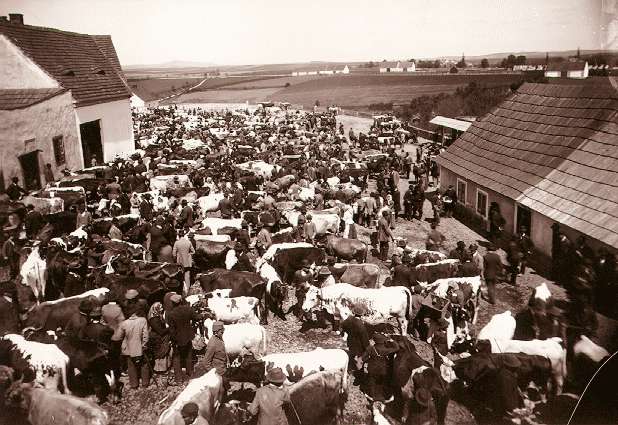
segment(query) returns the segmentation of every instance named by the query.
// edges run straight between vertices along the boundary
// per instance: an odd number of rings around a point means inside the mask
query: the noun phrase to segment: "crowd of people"
[[[437,189],[440,174],[430,149],[418,145],[414,155],[389,145],[381,146],[381,160],[373,167],[362,166],[364,155],[359,140],[377,136],[378,128],[371,128],[369,137],[337,129],[332,118],[324,114],[266,110],[211,112],[170,107],[134,113],[138,154],[103,165],[100,158],[93,157],[89,168],[78,174],[66,170],[63,176],[47,176],[48,185],[43,192],[64,196],[60,186],[84,186],[83,196],[64,198],[66,209],[52,213],[45,202],[32,203],[33,196],[21,187],[16,176],[0,198],[7,218],[2,234],[1,263],[0,334],[22,333],[25,316],[40,302],[84,293],[94,287],[93,269],[114,266],[119,257],[106,251],[109,242],[120,241],[139,247],[143,262],[178,264],[180,273],[161,277],[165,290],[160,300],[153,301],[140,287],[108,294],[101,299],[83,298],[66,324],[59,324],[58,331],[78,344],[89,340],[106,348],[116,376],[128,375],[129,388],[149,387],[154,376],[166,376],[165,381],[174,387],[194,377],[195,351],[203,351],[203,367],[225,377],[230,361],[223,340],[224,324],[216,320],[206,346],[199,340],[204,317],[186,301],[195,292],[197,272],[206,272],[200,261],[200,237],[209,216],[239,223],[230,235],[231,243],[224,260],[228,270],[256,272],[256,259],[268,252],[280,230],[291,227],[288,241],[319,245],[324,233],[315,222],[321,210],[335,211],[340,225],[333,231],[347,239],[359,239],[361,226],[369,229],[376,257],[390,272],[391,284],[412,289],[414,310],[421,309],[423,288],[414,276],[415,264],[406,243],[399,244],[393,230],[403,221],[423,220],[425,202],[430,199],[433,215],[425,249],[446,252],[444,235],[440,231],[440,216],[451,217],[458,199],[453,186],[442,193]],[[515,286],[519,275],[524,273],[535,248],[524,226],[505,246],[501,240],[500,214],[493,205],[490,214],[492,242],[483,256],[475,244],[468,246],[461,240],[447,256],[460,262],[458,276],[483,276],[489,303],[496,303],[496,284],[503,278]],[[368,332],[358,309],[352,309],[352,314],[340,323],[347,336],[350,359],[368,364],[368,393],[375,400],[385,400],[386,356],[394,352],[386,337]],[[610,255],[589,256],[583,241],[572,250],[584,260],[574,263],[564,259],[555,269],[573,288],[580,282],[586,288],[579,291],[583,311],[591,312],[590,284],[601,279],[609,285],[608,269],[615,268],[615,259]],[[282,385],[286,377],[280,368],[268,370],[265,386],[258,389],[248,410],[262,424],[286,423],[282,405],[290,400]],[[48,263],[46,294],[22,293],[27,279],[22,269],[34,247]],[[299,269],[294,282],[326,286],[336,282],[329,269],[333,257],[327,257],[317,270]],[[54,244],[66,250],[81,249],[76,267],[58,277],[50,266]],[[187,403],[181,411],[185,424],[204,424],[196,403]],[[413,407],[424,411],[431,395],[419,391]],[[286,202],[293,202],[296,220],[278,206]],[[423,338],[428,329],[417,320],[412,331]],[[495,249],[504,245],[508,262],[507,271]],[[562,252],[565,243],[556,230],[556,250]],[[435,414],[427,411],[427,423],[435,423]],[[603,259],[601,272],[590,262]],[[257,212],[258,220],[250,219],[247,211]],[[303,285],[296,288],[299,300],[303,294]],[[70,237],[83,231],[83,239]],[[591,325],[581,318],[584,329]],[[41,194],[38,199],[54,199]],[[298,317],[304,319],[297,304]]]

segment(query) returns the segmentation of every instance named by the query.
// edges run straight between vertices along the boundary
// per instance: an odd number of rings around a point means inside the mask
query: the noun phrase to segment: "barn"
[[[526,226],[539,253],[550,257],[552,248],[552,225],[558,224],[560,231],[574,241],[581,235],[585,236],[589,246],[595,249],[603,247],[614,253],[618,252],[618,83],[615,78],[604,78],[604,84],[524,84],[515,93],[485,116],[473,123],[437,160],[441,170],[440,185],[443,190],[452,185],[458,193],[458,210],[467,217],[474,217],[483,229],[488,230],[490,205],[495,202],[506,222],[505,231],[514,234],[521,225]]]
[[[43,185],[43,167],[50,163],[56,177],[63,168],[80,169],[90,165],[93,157],[100,163],[113,160],[117,155],[125,155],[134,151],[134,145],[130,104],[131,92],[126,83],[110,36],[80,34],[54,29],[25,25],[22,14],[11,14],[9,20],[0,18],[0,150],[0,181],[4,184],[17,176],[27,189],[37,189]]]
[[[578,79],[584,79],[589,77],[589,66],[587,61],[570,60],[570,61],[555,63],[550,63],[545,71],[545,77],[550,78],[560,78],[562,77]]]

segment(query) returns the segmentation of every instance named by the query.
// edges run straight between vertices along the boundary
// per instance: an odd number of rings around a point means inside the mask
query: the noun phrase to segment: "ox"
[[[31,384],[16,382],[7,390],[7,398],[11,405],[15,405],[28,412],[28,422],[32,425],[47,425],[51,423],[55,425],[109,425],[109,419],[106,411],[91,401],[69,395],[52,392],[39,388],[33,388]]]
[[[289,382],[296,382],[312,373],[322,371],[341,372],[341,391],[347,391],[348,385],[348,354],[342,349],[328,349],[316,348],[315,350],[306,352],[276,353],[263,356],[259,361],[249,355],[238,357],[226,373],[230,380],[241,382],[249,382],[259,385],[263,380],[267,370],[277,367],[281,368],[286,375]]]
[[[204,310],[212,312],[217,321],[218,320],[228,324],[235,323],[259,323],[259,313],[258,315],[259,300],[254,297],[247,297],[245,296],[230,298],[215,296],[202,298],[198,295],[192,295],[186,298],[190,305],[200,311]]]
[[[266,330],[260,324],[244,323],[230,324],[224,325],[225,333],[224,331],[223,340],[227,355],[233,357],[238,355],[247,351],[251,352],[254,356],[260,356],[266,352],[267,338]],[[206,335],[204,337],[206,343],[213,334],[212,329],[214,322],[212,319],[205,319],[204,322]]]
[[[458,275],[459,267],[459,260],[453,259],[447,259],[432,263],[420,264],[414,267],[413,271],[416,281],[431,283],[439,279],[451,278]]]
[[[67,369],[69,362],[69,357],[56,346],[52,344],[45,344],[26,340],[21,335],[11,334],[6,334],[0,341],[0,363],[7,365],[23,375],[32,376],[35,385],[40,386],[47,389],[58,390],[69,393],[69,389],[67,379]]]
[[[208,217],[203,220],[202,224],[203,228],[208,228],[213,235],[226,234],[234,233],[236,231],[240,230],[241,228],[242,219],[225,219],[213,217]]]
[[[379,283],[380,269],[378,265],[370,263],[355,264],[351,263],[337,263],[330,267],[331,272],[336,280],[336,281],[350,284],[358,287],[377,288],[379,287]]]
[[[339,232],[340,222],[340,218],[338,214],[334,213],[319,213],[316,211],[311,211],[312,220],[316,227],[316,231],[317,235],[322,235],[328,232],[335,233]],[[300,212],[286,210],[281,213],[286,219],[291,226],[298,227],[298,219],[300,215]]]
[[[214,418],[216,411],[220,404],[225,392],[221,378],[214,369],[198,378],[192,379],[189,383],[168,408],[161,413],[157,423],[159,425],[186,425],[181,415],[181,410],[184,405],[190,402],[196,403],[199,407],[199,415],[211,424]]]
[[[291,243],[273,244],[264,254],[262,258],[270,263],[281,277],[283,283],[288,284],[292,282],[295,272],[300,269],[313,263],[317,264],[322,262],[324,257],[324,252],[320,249],[308,243],[301,242]]]
[[[327,234],[324,246],[326,253],[337,258],[349,261],[356,260],[357,263],[366,263],[367,259],[368,249],[367,244],[357,239],[352,239],[339,237],[332,234]]]
[[[283,320],[286,320],[285,314],[283,310],[283,303],[287,294],[287,287],[282,282],[279,273],[266,261],[262,259],[259,259],[256,264],[257,271],[266,282],[265,294],[265,311],[263,316],[267,321],[268,314],[268,310],[272,311],[275,315]]]
[[[309,287],[302,305],[302,310],[308,312],[315,308],[320,308],[336,318],[340,317],[340,308],[345,307],[350,308],[355,305],[361,307],[371,321],[381,321],[395,316],[399,324],[400,331],[403,335],[407,334],[408,322],[410,320],[411,296],[409,289],[399,286],[376,288],[359,288],[346,283],[339,283],[325,288]]]

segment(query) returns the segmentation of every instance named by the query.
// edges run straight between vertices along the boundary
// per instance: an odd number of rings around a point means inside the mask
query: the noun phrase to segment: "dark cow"
[[[358,264],[350,263],[338,263],[329,267],[329,268],[335,279],[338,282],[348,283],[355,286],[371,288],[377,288],[380,273],[380,269],[378,265],[367,263]]]
[[[324,247],[327,254],[334,256],[338,259],[343,259],[349,261],[356,260],[357,263],[366,263],[367,258],[368,248],[366,244],[356,239],[352,239],[339,237],[332,234],[327,234],[325,238]]]
[[[24,328],[30,327],[41,330],[49,330],[54,331],[65,326],[71,317],[79,311],[79,305],[84,299],[89,298],[94,302],[101,305],[108,295],[110,289],[104,288],[100,288],[91,290],[78,295],[53,301],[49,301],[33,306],[25,312],[22,321]]]
[[[231,289],[230,297],[247,296],[251,296],[256,298],[261,301],[265,299],[266,281],[258,274],[253,272],[249,272],[220,269],[215,269],[210,272],[196,275],[196,280],[200,282],[200,285],[205,292],[211,292],[218,289]],[[262,320],[266,320],[265,314],[267,316],[266,308],[262,308]]]
[[[48,223],[52,226],[53,230],[51,236],[54,237],[60,237],[69,233],[75,230],[76,216],[76,212],[66,211],[62,211],[60,212],[46,215],[45,218]]]
[[[274,233],[271,235],[272,243],[275,244],[291,242],[295,241],[293,229],[292,227],[289,227]]]
[[[134,289],[138,291],[141,297],[147,299],[150,304],[158,301],[162,301],[166,292],[178,289],[179,284],[176,279],[166,279],[162,280],[146,278],[142,278],[135,276],[120,275],[115,273],[110,274],[106,274],[101,270],[97,270],[98,274],[94,281],[97,287],[105,286],[109,288],[110,292],[109,296],[111,300],[123,300],[126,292],[130,289]]]
[[[328,423],[332,423],[333,419],[342,419],[343,411],[347,397],[347,388],[342,388],[342,378],[340,373],[331,371],[323,371],[311,374],[303,378],[289,388],[290,397],[296,411],[286,411],[289,424],[308,425],[319,425]]]
[[[87,273],[87,257],[79,253],[70,253],[66,251],[61,247],[56,245],[50,245],[47,249],[46,257],[47,273],[46,300],[55,300],[61,296],[68,297],[85,292],[85,277]]]
[[[428,390],[432,395],[437,415],[437,420],[439,425],[444,425],[446,416],[446,412],[450,398],[448,384],[442,377],[439,369],[433,366],[418,355],[414,346],[406,336],[392,335],[391,337],[399,346],[399,351],[395,354],[393,362],[393,378],[391,381],[394,387],[393,392],[396,401],[399,401],[403,407],[403,418],[402,422],[406,422],[410,413],[409,405],[416,391],[421,388]]]
[[[442,260],[435,263],[430,263],[420,264],[414,267],[413,272],[414,277],[417,282],[424,282],[431,283],[439,279],[456,277],[458,275],[459,267],[459,260],[447,259],[446,260]]]
[[[271,263],[282,279],[283,283],[288,284],[293,283],[294,273],[302,268],[306,265],[317,264],[321,264],[324,258],[324,253],[321,249],[314,247],[290,247],[292,248],[282,249],[277,251]]]
[[[230,241],[199,240],[197,244],[198,247],[193,257],[195,268],[199,271],[206,271],[215,268],[221,268],[225,267],[225,260],[227,252],[231,249],[232,246]]]

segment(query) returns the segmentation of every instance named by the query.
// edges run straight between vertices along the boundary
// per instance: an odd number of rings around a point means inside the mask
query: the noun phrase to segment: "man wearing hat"
[[[313,221],[312,216],[311,214],[307,214],[306,217],[306,221],[304,224],[303,230],[305,237],[305,242],[313,244],[315,238],[317,234],[317,230],[316,225]]]
[[[194,216],[193,208],[188,203],[186,199],[181,199],[181,210],[180,214],[178,218],[178,223],[179,227],[192,227],[194,223],[193,214]]]
[[[402,264],[397,265],[393,268],[392,277],[392,286],[403,286],[409,288],[416,284],[415,276],[411,266],[411,258],[408,254],[404,254],[401,260]]]
[[[467,261],[471,260],[471,256],[470,255],[467,251],[465,244],[463,241],[458,241],[455,249],[451,250],[449,254],[449,258],[459,260],[461,264],[465,263]]]
[[[323,288],[321,287],[325,287],[335,285],[336,282],[328,266],[322,266],[319,271],[318,273],[317,282],[317,286]]]
[[[260,256],[264,255],[267,249],[272,245],[271,228],[271,223],[267,222],[262,223],[262,227],[258,233],[256,237],[256,247]]]
[[[379,249],[379,256],[382,261],[387,261],[388,258],[389,242],[394,239],[392,232],[389,226],[389,211],[382,211],[382,217],[378,221],[377,231],[378,235]]]
[[[245,250],[250,246],[251,242],[250,236],[249,233],[249,226],[247,222],[248,221],[242,220],[241,223],[241,229],[237,232],[236,239],[237,243],[240,243],[244,245],[245,249]]]
[[[383,334],[375,332],[369,342],[369,346],[363,355],[363,360],[367,363],[368,381],[368,393],[375,401],[382,401],[386,400],[386,391],[388,391],[388,356],[398,351],[398,345]]]
[[[135,389],[139,387],[140,381],[143,387],[148,387],[150,382],[150,368],[148,363],[144,356],[149,338],[149,331],[147,321],[145,317],[138,316],[137,309],[134,308],[127,319],[120,323],[118,331],[118,336],[122,342],[121,347],[121,353],[127,360],[127,371],[131,388]]]
[[[179,239],[174,243],[172,251],[173,259],[174,257],[176,263],[182,266],[184,270],[184,281],[183,294],[186,296],[191,285],[191,273],[193,265],[193,255],[195,252],[193,245],[185,233],[184,229],[180,229],[178,232]]]
[[[213,325],[212,330],[213,334],[209,340],[206,349],[204,357],[204,364],[206,371],[214,368],[218,375],[222,376],[224,375],[228,365],[229,359],[227,355],[223,340],[224,328],[224,324],[217,320]]]
[[[193,402],[189,402],[184,405],[181,410],[181,415],[185,425],[210,425],[206,419],[199,415],[199,406]]]
[[[495,246],[491,244],[487,247],[487,252],[484,257],[484,276],[487,287],[487,292],[488,300],[491,304],[495,304],[495,287],[499,277],[502,275],[503,267],[502,260],[495,251]]]
[[[92,310],[94,306],[91,297],[89,297],[81,300],[78,308],[78,312],[74,313],[64,327],[64,331],[67,336],[75,340],[79,340],[79,337],[82,330],[87,324],[89,319],[89,315]]]
[[[234,246],[234,250],[236,255],[237,261],[232,267],[231,270],[240,271],[255,272],[255,269],[250,260],[247,254],[245,245],[237,241]]]
[[[295,235],[294,237],[296,242],[304,242],[306,239],[304,228],[306,221],[305,217],[301,212],[301,215],[299,215],[297,225],[295,229]]]
[[[444,194],[444,209],[446,217],[452,217],[454,209],[454,207],[457,203],[458,199],[457,194],[455,190],[453,185],[449,185],[447,189]]]
[[[176,383],[182,381],[182,366],[184,365],[188,378],[192,378],[193,372],[193,368],[192,357],[193,353],[192,342],[195,335],[193,327],[193,322],[198,322],[200,319],[199,315],[193,310],[189,304],[183,301],[182,297],[178,294],[175,294],[170,297],[173,307],[171,311],[167,316],[172,345],[174,349],[172,361],[174,372],[174,376]]]
[[[288,421],[284,409],[284,405],[291,405],[291,400],[288,391],[281,387],[286,379],[282,369],[277,367],[270,369],[266,372],[265,380],[267,384],[257,389],[253,402],[249,405],[248,410],[253,416],[257,416],[257,425],[288,425]]]

